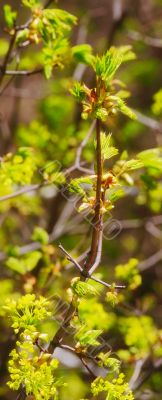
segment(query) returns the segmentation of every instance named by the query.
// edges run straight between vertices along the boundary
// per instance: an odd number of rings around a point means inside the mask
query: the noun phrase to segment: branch
[[[11,38],[8,50],[5,56],[2,66],[0,68],[0,86],[6,73],[7,64],[8,64],[10,58],[15,42],[17,33],[16,30],[15,31],[12,37]]]
[[[57,346],[61,344],[65,334],[66,334],[66,329],[69,325],[69,323],[75,314],[76,310],[76,309],[72,302],[71,302],[64,318],[64,321],[56,333],[56,334],[50,344],[49,349],[50,352],[54,351],[54,350]],[[62,252],[66,255],[67,259],[71,261],[76,267],[79,271],[83,279],[81,280],[85,281],[86,279],[90,279],[95,281],[105,286],[106,287],[110,288],[112,286],[99,279],[89,275],[88,271],[84,268],[82,268],[78,262],[67,252],[61,244],[60,243],[59,247]],[[126,287],[120,285],[116,285],[115,288],[118,289],[122,289]]]
[[[101,249],[99,245],[100,243],[101,245],[102,224],[101,207],[101,197],[102,175],[102,169],[101,148],[101,123],[99,119],[97,119],[96,124],[96,148],[97,170],[97,178],[96,191],[95,210],[95,214],[93,220],[92,236],[91,247],[90,252],[84,266],[85,270],[89,272],[95,263],[95,269],[98,265],[99,264],[95,262],[98,256],[98,250],[101,251]],[[100,257],[99,260],[100,262]]]
[[[43,72],[43,68],[36,68],[38,69],[31,70],[27,71],[29,70],[7,70],[5,71],[5,75],[18,76],[30,76],[38,73],[42,73]]]
[[[142,359],[140,359],[136,361],[135,368],[132,376],[129,382],[129,385],[130,389],[134,390],[136,386],[138,380],[141,374],[144,363],[145,365],[146,358]]]
[[[84,358],[82,357],[84,356],[79,356],[80,359],[82,363],[87,370],[93,378],[94,379],[96,379],[97,376],[96,376],[88,365]]]
[[[14,192],[7,195],[1,196],[0,198],[0,202],[2,202],[16,197],[25,193],[27,193],[38,189],[42,187],[44,185],[42,184],[32,184],[34,185],[26,186]]]
[[[159,360],[153,361],[149,356],[143,360],[142,360],[138,360],[141,361],[141,366],[139,362],[138,366],[137,363],[135,369],[133,376],[134,374],[134,378],[132,375],[131,381],[132,379],[131,385],[131,389],[136,390],[140,388],[146,380],[148,380],[151,375],[155,372],[160,371],[162,368],[162,359],[157,359]],[[143,371],[142,370],[144,366],[146,369],[147,370]],[[150,366],[148,363],[150,359]],[[143,361],[143,364],[142,362]]]
[[[138,111],[134,109],[133,110],[135,113],[137,117],[137,120],[145,126],[146,126],[154,130],[156,130],[160,132],[162,132],[162,124],[154,119],[145,115]]]
[[[162,39],[156,38],[151,37],[146,35],[142,35],[142,34],[136,31],[128,31],[128,37],[132,39],[132,40],[139,41],[139,40],[148,45],[154,47],[158,48],[162,48]]]
[[[95,277],[90,274],[90,270],[89,272],[84,269],[86,268],[82,268],[80,264],[67,252],[61,244],[60,243],[59,247],[62,252],[66,255],[67,259],[73,263],[79,271],[81,275],[82,276],[86,279],[90,279],[96,282],[101,284],[106,287],[111,288],[112,286],[112,285],[107,283],[100,279]],[[126,287],[122,285],[115,285],[115,288],[118,289],[123,289]]]
[[[145,260],[140,262],[138,265],[139,270],[143,272],[144,271],[150,268],[156,264],[160,261],[162,260],[162,249],[158,251],[154,254]]]
[[[162,232],[159,228],[158,229],[152,221],[148,221],[145,225],[145,227],[146,231],[147,231],[153,236],[156,238],[161,240],[162,238]]]
[[[83,353],[78,353],[75,348],[72,347],[68,345],[64,344],[58,344],[58,346],[56,347],[58,347],[71,352],[76,355],[80,359],[84,366],[93,377],[95,380],[96,376],[90,368],[84,358],[87,358],[93,361],[94,361],[94,357],[91,356],[91,355]]]
[[[25,186],[12,193],[0,197],[0,202],[6,201],[6,200],[14,198],[25,193],[27,193],[31,191],[36,190],[42,187],[47,185],[48,186],[53,185],[53,182],[44,181],[43,183],[30,185],[29,186]],[[74,165],[70,167],[65,171],[63,171],[66,177],[70,172],[72,172],[76,170],[80,170],[84,172],[89,174],[93,173],[93,171],[80,167]]]
[[[82,268],[79,263],[75,260],[73,258],[63,247],[61,244],[58,246],[62,252],[66,255],[67,259],[73,263],[82,274],[83,269],[82,271]]]

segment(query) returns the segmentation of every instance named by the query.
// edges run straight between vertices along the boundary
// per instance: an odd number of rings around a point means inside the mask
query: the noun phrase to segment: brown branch
[[[80,272],[81,274],[83,270],[82,269],[82,268],[78,262],[64,249],[64,248],[60,243],[59,247],[62,252],[66,255],[67,259],[73,263],[77,268]]]
[[[97,171],[97,177],[96,192],[95,209],[94,211],[95,213],[92,224],[93,224],[92,231],[92,236],[91,247],[90,252],[84,266],[85,270],[89,272],[96,261],[98,255],[98,251],[101,238],[102,230],[102,226],[101,205],[101,197],[102,175],[102,169],[101,148],[101,123],[99,119],[97,119],[96,122],[96,149]],[[98,263],[96,266],[97,267]]]
[[[96,377],[96,376],[91,369],[85,360],[83,356],[79,356],[80,359],[82,363],[89,373],[93,378],[94,380]]]
[[[88,354],[82,353],[78,353],[75,348],[72,347],[68,345],[64,344],[58,344],[57,348],[58,347],[61,348],[61,349],[69,351],[76,355],[81,361],[86,369],[87,369],[90,374],[91,375],[92,375],[95,380],[96,376],[88,365],[86,361],[85,362],[85,358],[86,358],[93,361],[95,360],[95,358]]]
[[[16,30],[15,31],[12,37],[11,38],[8,50],[4,58],[4,60],[2,66],[0,68],[0,86],[6,73],[7,65],[9,61],[11,55],[15,42],[17,33]]]
[[[67,310],[64,320],[50,344],[49,348],[49,352],[53,352],[58,345],[59,344],[61,344],[64,337],[66,333],[66,329],[69,325],[69,323],[75,314],[76,310],[76,308],[73,304],[73,302],[71,302],[68,309]],[[71,261],[77,268],[79,271],[83,281],[90,279],[95,281],[111,289],[111,285],[99,279],[89,275],[89,273],[86,269],[81,267],[79,263],[66,251],[62,245],[59,245],[59,247],[64,254],[66,255],[67,259]],[[115,288],[118,289],[122,289],[126,287],[121,285],[120,285],[116,285]]]
[[[49,352],[53,352],[57,346],[58,347],[61,344],[64,337],[66,333],[66,329],[69,325],[69,323],[73,317],[76,311],[76,309],[72,302],[71,302],[68,308],[63,322],[60,326],[53,339],[50,344],[49,348]]]
[[[65,254],[68,260],[72,262],[79,271],[81,275],[82,276],[86,279],[90,279],[108,288],[111,288],[112,286],[113,285],[109,284],[102,280],[98,278],[97,278],[90,274],[91,273],[87,271],[83,268],[81,266],[64,248],[60,243],[59,247],[61,251]],[[118,289],[123,289],[126,287],[123,285],[115,285],[115,288]]]

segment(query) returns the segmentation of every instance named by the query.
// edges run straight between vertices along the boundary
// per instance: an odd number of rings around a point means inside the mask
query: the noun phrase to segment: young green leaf
[[[37,241],[44,245],[48,244],[49,236],[48,234],[43,228],[39,227],[35,227],[32,237],[33,240],[36,241]]]
[[[31,9],[39,6],[40,4],[40,0],[22,0],[22,4],[26,6],[27,7],[31,8]]]
[[[90,285],[89,283],[80,281],[80,278],[74,278],[71,283],[71,286],[74,293],[75,293],[80,297],[84,297],[97,296],[99,293],[94,286]]]
[[[12,10],[11,6],[7,4],[3,6],[4,17],[5,21],[6,24],[9,29],[12,29],[16,20],[17,14],[17,12]]]
[[[32,271],[37,265],[42,256],[41,252],[37,251],[34,251],[19,258],[13,257],[9,257],[6,262],[6,266],[12,270],[22,275],[26,274],[28,272]]]
[[[73,57],[78,61],[76,62],[83,63],[89,65],[91,65],[94,58],[94,56],[92,54],[92,47],[90,45],[86,44],[82,44],[74,46],[73,45],[72,52]]]
[[[120,111],[127,116],[132,119],[136,119],[137,118],[135,113],[129,108],[121,98],[117,97],[117,104]]]
[[[77,347],[83,346],[82,347],[92,346],[96,346],[100,343],[99,342],[97,339],[100,334],[101,336],[102,330],[87,330],[83,327],[76,333],[75,338],[77,341]]]
[[[161,115],[162,111],[162,89],[161,89],[156,93],[154,94],[153,98],[154,102],[152,106],[152,110],[155,115]]]
[[[137,156],[139,160],[143,163],[144,167],[148,168],[151,170],[157,170],[157,172],[161,173],[162,171],[162,149],[160,146],[159,148],[155,148],[146,150],[139,153],[138,154]]]
[[[101,152],[103,159],[109,159],[113,157],[118,154],[118,149],[117,149],[110,144],[111,142],[111,134],[106,135],[104,132],[101,132]]]
[[[118,48],[112,47],[102,56],[101,57],[97,56],[94,62],[93,66],[97,76],[101,78],[105,83],[108,86],[110,83],[116,72],[122,63],[126,61],[133,60],[135,57],[134,53],[131,51],[131,47],[129,46],[122,46]]]

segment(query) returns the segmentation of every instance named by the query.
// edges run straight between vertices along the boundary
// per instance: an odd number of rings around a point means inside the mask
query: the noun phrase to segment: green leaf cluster
[[[4,156],[1,162],[0,167],[0,182],[1,190],[3,189],[2,193],[12,192],[12,188],[16,185],[21,185],[30,184],[35,173],[37,169],[37,159],[31,148],[25,147],[20,147],[14,154],[10,153]]]
[[[130,286],[128,287],[132,290],[136,289],[137,287],[141,285],[142,281],[142,279],[140,273],[138,269],[138,260],[133,258],[132,258],[125,264],[117,265],[115,268],[115,277],[120,280],[124,282]]]
[[[150,176],[154,176],[157,177],[161,175],[162,171],[162,148],[160,147],[156,148],[154,148],[142,151],[143,152],[138,153],[137,157],[143,164],[146,169],[147,169]]]
[[[119,320],[119,324],[120,330],[123,333],[125,342],[126,344],[129,348],[130,352],[138,357],[142,357],[148,354],[150,350],[154,346],[156,342],[158,337],[158,333],[156,328],[151,317],[146,315],[142,315],[140,316],[131,316],[126,318],[122,316]]]
[[[22,275],[23,275],[33,270],[37,265],[42,256],[41,252],[37,251],[33,251],[23,256],[16,258],[18,257],[9,257],[6,262],[6,266],[13,271],[14,271]],[[39,237],[40,239],[40,236]]]
[[[38,298],[33,294],[28,294],[21,297],[16,301],[11,299],[8,300],[5,306],[6,314],[10,317],[12,322],[12,326],[16,334],[21,330],[27,329],[32,332],[35,331],[41,321],[48,319],[51,315],[50,306],[50,302],[42,296]]]
[[[100,377],[99,377],[93,382],[91,386],[93,395],[96,396],[101,392],[106,392],[106,400],[134,400],[134,397],[132,392],[129,388],[128,383],[125,383],[124,377],[125,378],[124,374],[120,373],[117,378],[110,380],[106,377],[105,379]]]
[[[114,47],[112,47],[102,56],[97,56],[94,63],[93,67],[96,73],[97,77],[99,77],[105,84],[108,88],[116,72],[121,65],[123,63],[127,61],[133,60],[135,59],[135,55],[132,51],[130,46],[122,46],[118,48]]]
[[[87,327],[81,326],[81,327],[77,332],[74,337],[76,341],[77,342],[76,347],[81,347],[85,348],[89,346],[97,346],[100,344],[99,340],[96,339],[102,334],[102,330],[87,330]]]
[[[109,372],[114,373],[119,373],[120,369],[121,361],[118,359],[111,356],[111,352],[105,353],[102,352],[98,354],[97,358],[99,361],[98,360],[98,364],[100,367],[104,367],[108,368]]]
[[[76,97],[78,101],[82,103],[83,108],[82,117],[83,119],[87,119],[91,114],[96,118],[102,121],[106,121],[108,117],[115,115],[118,110],[127,116],[131,118],[135,119],[136,117],[132,110],[127,107],[123,99],[123,98],[128,96],[127,92],[121,90],[117,93],[115,93],[115,84],[113,81],[114,76],[117,70],[122,63],[126,61],[131,60],[135,57],[129,45],[117,48],[112,46],[103,56],[91,56],[89,60],[88,60],[95,72],[97,79],[96,88],[90,89],[85,85],[78,82],[74,83],[71,93]]]
[[[39,357],[35,352],[35,348],[33,344],[32,338],[30,336],[26,337],[24,333],[23,342],[17,341],[18,351],[15,349],[10,353],[9,368],[10,376],[11,380],[8,382],[8,386],[13,390],[17,390],[24,387],[27,395],[32,395],[37,400],[49,400],[51,397],[55,400],[58,398],[58,392],[57,390],[61,383],[55,376],[55,372],[58,366],[58,361],[55,359],[51,359],[50,354],[45,353]]]
[[[115,315],[111,312],[106,312],[106,310],[101,302],[97,301],[96,297],[91,297],[93,298],[81,298],[81,300],[79,303],[78,307],[79,319],[83,322],[81,323],[86,324],[88,329],[95,329],[110,330],[114,326],[116,319]]]

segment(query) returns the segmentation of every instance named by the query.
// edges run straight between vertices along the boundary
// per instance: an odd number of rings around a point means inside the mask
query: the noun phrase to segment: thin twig
[[[73,258],[64,248],[60,243],[59,246],[59,247],[62,252],[66,255],[67,259],[73,263],[82,274],[82,270],[83,272],[82,268],[78,262],[74,259]]]
[[[5,75],[21,76],[30,76],[38,73],[42,73],[43,72],[43,68],[36,68],[38,69],[30,70],[7,70],[5,71]]]
[[[152,221],[148,221],[145,225],[146,232],[147,230],[150,234],[158,239],[162,240],[162,232],[159,228],[158,229]]]
[[[162,249],[161,249],[155,253],[151,256],[145,260],[140,262],[138,265],[139,270],[143,272],[143,271],[147,270],[158,263],[158,262],[162,260]]]
[[[79,356],[80,359],[82,363],[87,370],[93,378],[94,380],[96,377],[96,376],[91,369],[83,357],[84,356]]]
[[[42,187],[44,185],[42,184],[32,184],[34,185],[26,186],[14,192],[7,195],[1,196],[0,198],[0,202],[2,202],[8,200],[9,200],[23,194],[28,193],[32,191],[36,190]]]
[[[151,37],[146,35],[142,35],[142,34],[136,31],[128,31],[128,37],[132,39],[132,40],[139,41],[139,40],[148,45],[152,47],[161,48],[162,48],[162,39],[156,38]]]
[[[133,110],[135,113],[137,117],[137,120],[142,124],[145,126],[146,126],[154,130],[156,130],[160,132],[162,132],[162,124],[154,119],[145,115],[142,113],[134,109]]]
[[[107,283],[104,281],[97,278],[90,274],[90,270],[89,272],[87,271],[83,268],[81,266],[64,248],[60,243],[59,247],[62,252],[66,255],[67,259],[73,263],[79,271],[81,275],[82,276],[86,279],[90,279],[94,281],[99,283],[104,286],[110,288],[112,287],[112,285]],[[114,287],[117,289],[123,289],[126,287],[123,285],[115,285]]]
[[[91,275],[89,278],[90,279],[101,284],[106,287],[111,288],[112,286],[113,285],[109,284],[102,280]],[[117,289],[124,289],[127,287],[123,285],[114,285],[114,288]]]

